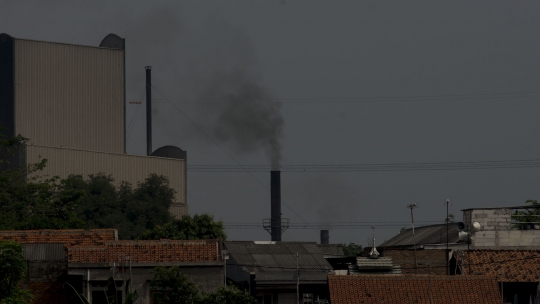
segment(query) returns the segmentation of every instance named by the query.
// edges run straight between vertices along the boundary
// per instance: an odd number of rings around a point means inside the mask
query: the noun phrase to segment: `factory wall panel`
[[[67,147],[78,149],[116,153],[124,153],[124,50],[15,39],[14,50],[15,98],[15,133],[29,138],[33,144],[46,146]]]
[[[71,174],[79,174],[86,177],[90,174],[96,174],[101,172],[112,175],[117,185],[124,181],[131,182],[135,187],[138,182],[142,182],[152,173],[169,177],[170,185],[176,192],[175,204],[171,207],[171,213],[176,216],[180,216],[187,213],[186,198],[186,165],[185,160],[109,153],[80,150],[67,148],[63,148],[29,145],[26,149],[27,160],[28,164],[35,163],[42,159],[47,159],[47,167],[38,175],[58,176],[64,179]]]

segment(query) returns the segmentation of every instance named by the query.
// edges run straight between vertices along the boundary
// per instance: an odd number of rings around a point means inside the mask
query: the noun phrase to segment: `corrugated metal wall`
[[[37,163],[40,159],[48,159],[46,169],[38,174],[42,175],[57,176],[65,178],[71,174],[80,174],[86,177],[89,174],[95,174],[101,172],[112,175],[118,185],[123,181],[129,182],[136,186],[137,182],[141,182],[152,173],[165,176],[169,178],[171,188],[177,191],[176,198],[176,202],[182,204],[186,204],[186,167],[185,160],[131,155],[96,152],[72,149],[29,145],[26,152],[28,164]],[[181,209],[176,203],[173,214],[178,216]],[[186,205],[183,212],[187,212],[187,206]]]
[[[66,251],[63,244],[51,244],[37,243],[35,244],[23,244],[23,256],[25,260],[30,261],[42,261],[65,260],[66,258]]]
[[[15,134],[20,134],[31,139],[32,144],[117,153],[124,153],[124,51],[114,49],[15,39]]]

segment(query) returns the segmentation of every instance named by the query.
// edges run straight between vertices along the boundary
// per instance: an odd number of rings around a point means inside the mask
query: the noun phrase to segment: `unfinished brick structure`
[[[525,230],[514,228],[518,225],[522,226],[525,224],[515,224],[520,221],[518,216],[514,215],[514,211],[522,210],[532,206],[520,206],[516,207],[468,209],[463,210],[463,221],[467,230],[471,232],[471,247],[476,248],[484,248],[529,249],[540,247],[540,230],[534,228]],[[481,226],[480,230],[475,232],[470,230],[474,222],[478,222]],[[535,217],[534,222],[540,219]]]

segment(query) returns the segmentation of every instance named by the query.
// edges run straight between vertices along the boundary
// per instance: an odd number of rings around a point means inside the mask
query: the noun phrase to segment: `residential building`
[[[133,290],[138,292],[137,304],[152,304],[152,291],[149,283],[153,276],[151,271],[158,266],[179,266],[202,291],[214,291],[225,284],[225,262],[222,255],[222,244],[220,240],[199,240],[119,241],[117,229],[93,229],[87,230],[77,229],[75,230],[40,230],[18,231],[0,231],[0,240],[13,240],[23,245],[23,254],[28,266],[24,287],[30,289],[35,297],[34,303],[47,304],[78,303],[78,293],[87,298],[91,304],[106,303],[105,292],[108,288],[107,281],[112,277],[118,290],[118,297],[123,299],[125,288],[129,282]]]
[[[505,302],[513,303],[516,296],[519,303],[529,303],[530,298],[537,295],[538,291],[540,276],[540,250],[496,249],[475,249],[473,250],[464,250],[457,252],[454,256],[459,272],[465,275],[486,275],[495,277],[504,296]]]
[[[238,241],[236,242],[224,242],[224,246],[228,250],[229,256],[227,263],[227,278],[237,284],[243,284],[249,287],[250,292],[257,298],[260,304],[297,304],[297,285],[300,298],[313,299],[328,299],[327,275],[333,271],[332,266],[325,260],[324,255],[316,244],[307,242]]]

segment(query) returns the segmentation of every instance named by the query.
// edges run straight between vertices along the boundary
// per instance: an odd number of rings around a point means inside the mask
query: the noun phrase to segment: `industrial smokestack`
[[[146,112],[147,146],[147,156],[151,156],[152,152],[152,114],[151,105],[152,99],[151,88],[152,84],[151,79],[151,72],[152,66],[145,66],[146,72]]]
[[[320,233],[320,244],[329,244],[329,230],[321,230]]]
[[[281,241],[281,235],[282,231],[281,230],[282,226],[281,221],[281,196],[280,171],[271,171],[271,241]]]

